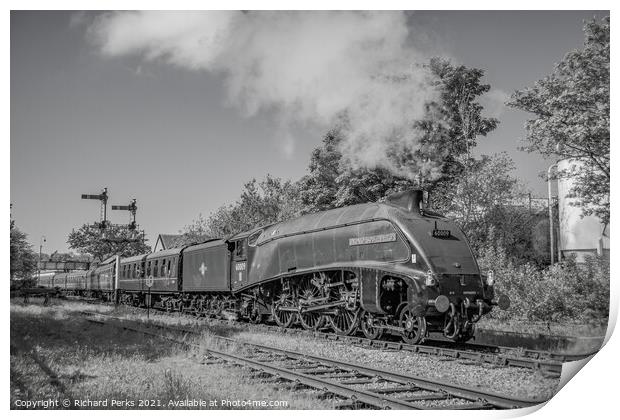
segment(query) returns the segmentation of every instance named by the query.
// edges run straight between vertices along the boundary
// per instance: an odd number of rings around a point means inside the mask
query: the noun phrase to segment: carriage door
[[[231,271],[231,289],[237,289],[247,283],[247,238],[242,239],[239,239],[234,242],[234,249],[232,250]]]

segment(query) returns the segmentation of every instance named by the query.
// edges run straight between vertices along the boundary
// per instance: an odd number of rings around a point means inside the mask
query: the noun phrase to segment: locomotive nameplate
[[[452,235],[451,234],[450,230],[446,230],[434,229],[431,234],[433,236],[431,237],[440,238],[448,238]]]
[[[370,236],[365,237],[351,238],[349,240],[349,246],[363,245],[390,242],[396,241],[396,233],[389,233],[391,234],[386,234]]]

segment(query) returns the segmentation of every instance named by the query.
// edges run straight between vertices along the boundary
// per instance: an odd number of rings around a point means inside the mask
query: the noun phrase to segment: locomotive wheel
[[[323,327],[326,321],[325,316],[315,312],[307,312],[305,313],[299,313],[299,319],[301,324],[304,329],[311,330],[317,330]],[[321,297],[320,290],[316,286],[311,283],[310,279],[303,280],[299,287],[299,298],[304,300],[311,299],[315,299]]]
[[[307,330],[318,330],[324,326],[326,321],[325,316],[318,314],[314,312],[310,312],[308,313],[300,314],[299,317],[300,322],[303,328]]]
[[[379,338],[383,335],[384,331],[383,329],[375,326],[371,325],[372,315],[366,311],[362,311],[360,318],[360,328],[367,339],[375,340]]]
[[[359,319],[360,309],[358,308],[352,311],[348,310],[345,308],[337,308],[337,314],[330,316],[329,321],[332,328],[336,334],[341,335],[351,335],[355,333],[359,324]]]
[[[292,326],[296,319],[296,312],[284,311],[278,309],[281,307],[294,307],[294,302],[292,296],[286,292],[282,292],[277,300],[274,301],[272,307],[272,314],[274,319],[279,326],[286,328]]]
[[[408,344],[417,344],[422,342],[426,335],[427,326],[425,318],[421,316],[417,316],[413,314],[409,305],[408,304],[401,312],[399,320],[400,327],[405,329],[405,331],[401,333],[403,340]]]

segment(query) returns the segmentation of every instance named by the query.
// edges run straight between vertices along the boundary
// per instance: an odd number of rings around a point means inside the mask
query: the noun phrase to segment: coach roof
[[[179,255],[183,248],[173,248],[171,249],[166,249],[158,252],[152,253],[147,255],[147,260],[149,260],[166,257],[171,256]]]
[[[122,258],[120,262],[121,262],[121,264],[129,263],[138,262],[144,259],[148,254],[140,254],[142,255],[138,255],[130,257]]]

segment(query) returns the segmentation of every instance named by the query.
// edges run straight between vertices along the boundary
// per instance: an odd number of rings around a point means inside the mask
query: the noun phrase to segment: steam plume
[[[343,153],[353,165],[368,167],[384,167],[400,175],[411,175],[411,168],[389,164],[388,150],[416,148],[417,136],[411,123],[423,115],[425,102],[434,98],[436,93],[431,87],[425,70],[412,64],[425,60],[407,43],[408,33],[405,14],[398,12],[236,12],[213,11],[193,12],[118,12],[101,15],[89,28],[89,33],[104,54],[111,56],[138,55],[147,61],[160,60],[183,68],[223,75],[226,81],[228,102],[250,116],[266,111],[275,111],[287,127],[296,124],[318,124],[326,128],[340,123],[345,116]]]

